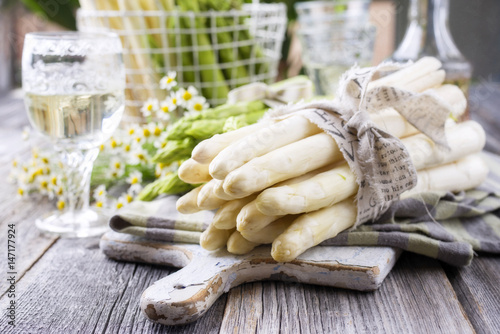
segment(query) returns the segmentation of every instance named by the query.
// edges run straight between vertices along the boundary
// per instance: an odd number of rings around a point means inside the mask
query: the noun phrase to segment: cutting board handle
[[[140,305],[143,312],[149,319],[167,325],[174,325],[185,324],[196,320],[204,314],[211,306],[223,293],[228,291],[233,285],[236,269],[241,261],[232,261],[223,265],[219,263],[214,263],[208,258],[195,258],[188,265],[176,272],[156,282],[142,293]]]

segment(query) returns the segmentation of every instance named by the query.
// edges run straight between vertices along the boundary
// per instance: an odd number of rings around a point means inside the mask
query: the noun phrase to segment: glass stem
[[[90,182],[93,164],[99,152],[99,148],[95,148],[88,150],[83,150],[74,152],[63,150],[62,155],[64,167],[68,169],[64,173],[66,177],[66,185],[65,194],[67,208],[67,212],[73,213],[87,210],[89,206]]]

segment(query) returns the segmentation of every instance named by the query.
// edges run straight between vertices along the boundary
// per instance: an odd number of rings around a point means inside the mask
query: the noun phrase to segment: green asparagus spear
[[[149,184],[138,194],[137,199],[143,201],[150,201],[162,194],[175,194],[185,192],[190,190],[196,187],[196,185],[188,184],[179,179],[176,171],[175,173],[171,173]]]
[[[232,131],[251,124],[255,123],[263,116],[267,109],[256,111],[249,113],[244,114],[237,116],[232,116],[226,119],[223,128],[223,132],[227,132]]]
[[[194,56],[198,59],[198,63],[202,68],[200,72],[202,83],[212,83],[213,87],[208,87],[202,88],[203,95],[209,99],[226,100],[229,90],[222,72],[218,66],[209,38],[205,33],[198,32],[196,35],[196,45],[198,49]],[[182,17],[181,22],[182,26],[187,29],[203,30],[205,26],[205,19],[201,18],[194,19],[194,27],[189,17]],[[197,0],[179,0],[177,4],[182,11],[191,11],[195,13],[200,12],[199,4]]]
[[[170,164],[175,161],[181,160],[185,160],[189,158],[193,149],[197,145],[198,141],[191,137],[187,137],[181,140],[171,140],[167,141],[165,146],[156,153],[152,160],[155,163],[159,163]]]

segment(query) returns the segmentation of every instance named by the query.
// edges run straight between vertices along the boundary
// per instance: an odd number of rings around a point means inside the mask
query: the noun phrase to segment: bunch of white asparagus
[[[213,221],[201,237],[200,245],[208,250],[214,250],[226,246],[229,252],[236,254],[245,254],[260,244],[272,244],[271,256],[278,262],[291,261],[308,249],[353,226],[356,220],[357,208],[354,199],[358,189],[355,176],[345,161],[334,139],[299,114],[282,120],[269,120],[210,138],[198,144],[193,151],[191,159],[182,164],[179,170],[179,178],[190,183],[205,183],[178,199],[177,210],[183,213],[192,213],[202,210],[217,210]],[[458,118],[466,109],[466,99],[458,86],[442,85],[445,75],[438,60],[431,58],[424,58],[409,67],[370,83],[371,87],[379,85],[388,85],[416,92],[431,90],[452,107],[453,114],[445,129],[450,150],[439,149],[427,136],[420,133],[393,109],[387,109],[372,115],[372,120],[382,129],[401,139],[408,150],[418,174],[417,187],[403,194],[427,191],[459,191],[475,187],[484,180],[488,172],[486,165],[478,155],[485,143],[485,135],[481,126],[473,121],[455,123],[452,118]]]

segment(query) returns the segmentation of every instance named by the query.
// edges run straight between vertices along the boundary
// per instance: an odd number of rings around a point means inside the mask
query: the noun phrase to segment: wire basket
[[[166,91],[159,88],[159,80],[170,71],[176,71],[178,84],[183,87],[194,86],[214,106],[225,102],[229,90],[245,84],[258,81],[268,83],[276,79],[281,52],[281,48],[287,23],[285,4],[253,4],[244,5],[242,10],[195,12],[169,11],[117,11],[79,10],[77,16],[78,29],[85,32],[110,31],[117,33],[122,40],[127,78],[127,114],[138,116],[140,107],[148,97],[160,100],[166,97]]]

